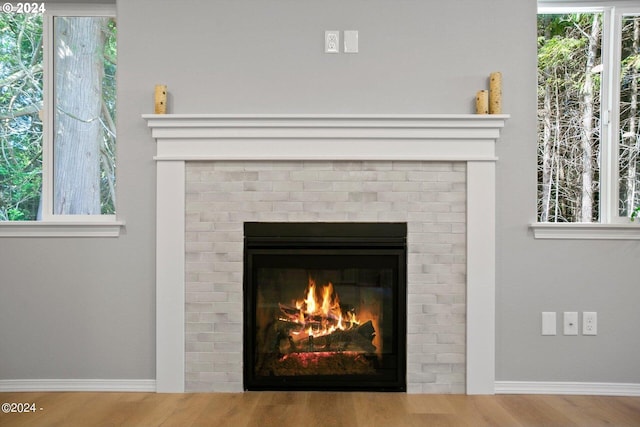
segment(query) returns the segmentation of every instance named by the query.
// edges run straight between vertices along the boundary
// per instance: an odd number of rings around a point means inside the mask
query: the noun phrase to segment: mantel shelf
[[[277,114],[247,115],[215,114],[170,114],[164,115],[146,114],[142,116],[147,122],[158,145],[156,160],[406,160],[495,161],[495,144],[509,115],[498,115],[396,114],[378,115],[351,114],[345,115]]]

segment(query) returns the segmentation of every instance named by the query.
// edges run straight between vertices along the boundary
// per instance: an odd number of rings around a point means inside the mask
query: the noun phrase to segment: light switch
[[[542,312],[542,335],[556,335],[556,312]]]
[[[358,53],[359,49],[359,38],[357,30],[344,30],[344,53]]]

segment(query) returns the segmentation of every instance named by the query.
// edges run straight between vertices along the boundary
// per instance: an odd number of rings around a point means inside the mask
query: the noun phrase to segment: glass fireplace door
[[[359,241],[349,238],[345,241],[332,236],[330,241],[309,236],[305,238],[247,241],[245,251],[245,389],[381,390],[405,390],[406,305],[406,247],[386,241],[375,243],[370,240]]]

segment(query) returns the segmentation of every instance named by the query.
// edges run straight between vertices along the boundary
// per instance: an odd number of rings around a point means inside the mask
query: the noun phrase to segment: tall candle
[[[487,90],[481,90],[477,92],[476,97],[476,113],[479,114],[488,114],[489,95]]]
[[[167,90],[167,85],[155,85],[155,104],[154,108],[155,114],[166,114]]]
[[[502,114],[502,74],[499,72],[495,72],[490,74],[489,99],[489,114]]]

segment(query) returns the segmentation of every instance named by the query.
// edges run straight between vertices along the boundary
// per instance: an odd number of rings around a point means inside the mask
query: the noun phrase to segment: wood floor
[[[266,392],[254,392],[226,394],[84,393],[0,393],[0,403],[35,403],[36,413],[0,413],[0,426],[63,426],[68,427],[115,426],[186,426],[333,427],[473,426],[508,427],[525,426],[591,427],[600,426],[640,426],[640,397],[547,396],[535,395],[466,396],[462,395],[411,395],[402,393]]]

